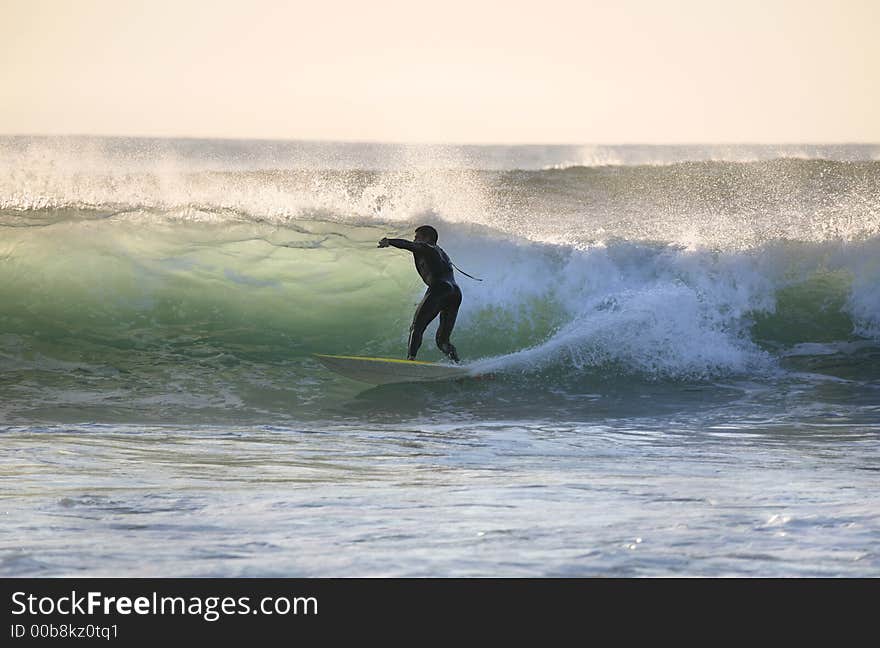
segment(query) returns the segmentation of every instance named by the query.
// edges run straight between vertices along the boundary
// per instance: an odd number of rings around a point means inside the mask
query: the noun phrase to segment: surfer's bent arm
[[[403,239],[392,239],[384,238],[379,241],[379,247],[386,247],[391,246],[396,248],[403,249],[413,252],[424,248],[424,244]]]

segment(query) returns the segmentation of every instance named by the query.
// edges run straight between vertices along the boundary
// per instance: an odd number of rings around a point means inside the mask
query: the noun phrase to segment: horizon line
[[[305,138],[283,137],[242,137],[179,135],[138,135],[71,133],[0,133],[0,138],[77,138],[161,140],[217,141],[238,142],[273,142],[327,144],[378,145],[399,146],[421,146],[436,147],[449,146],[472,147],[509,147],[598,146],[639,147],[684,146],[880,146],[880,141],[782,141],[778,142],[744,141],[687,141],[641,142],[637,141],[603,142],[477,142],[452,141],[446,142],[389,140]]]

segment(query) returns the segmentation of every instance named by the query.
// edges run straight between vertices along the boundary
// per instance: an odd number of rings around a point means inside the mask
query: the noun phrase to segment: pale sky
[[[249,0],[0,0],[0,134],[85,134],[458,143],[803,143],[880,142],[880,0],[579,0],[435,0],[293,1]]]

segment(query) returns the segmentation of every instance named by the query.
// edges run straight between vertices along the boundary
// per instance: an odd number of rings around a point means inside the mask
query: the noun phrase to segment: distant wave
[[[48,137],[0,136],[0,170],[4,165],[27,166],[51,164],[57,168],[98,170],[105,167],[120,172],[139,172],[158,169],[191,171],[324,170],[366,170],[383,171],[409,169],[533,170],[582,166],[645,166],[707,161],[748,162],[778,159],[828,160],[849,162],[880,161],[880,144],[828,144],[766,145],[756,144],[646,145],[420,145],[295,141],[269,141],[57,136]]]
[[[345,223],[406,223],[438,217],[450,222],[489,227],[527,240],[579,245],[621,238],[740,249],[776,240],[859,240],[880,234],[880,162],[779,159],[756,162],[682,162],[668,165],[571,167],[555,170],[496,170],[408,168],[387,171],[310,169],[242,171],[200,171],[158,164],[154,169],[133,171],[105,165],[67,164],[52,158],[11,165],[0,176],[0,225],[29,225],[66,219],[115,217],[218,222],[254,221],[283,225],[302,218],[317,218]]]

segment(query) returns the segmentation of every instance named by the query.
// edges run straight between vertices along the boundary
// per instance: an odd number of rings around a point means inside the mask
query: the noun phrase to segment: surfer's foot
[[[447,343],[440,346],[441,351],[452,361],[455,363],[461,363],[455,347],[451,343]]]
[[[408,355],[406,359],[411,361],[414,360],[415,360],[415,356],[413,355]]]

